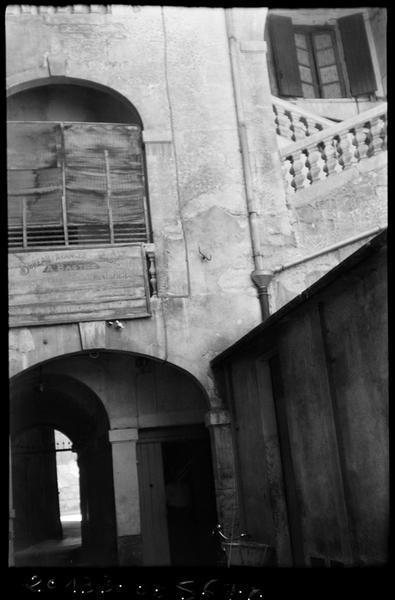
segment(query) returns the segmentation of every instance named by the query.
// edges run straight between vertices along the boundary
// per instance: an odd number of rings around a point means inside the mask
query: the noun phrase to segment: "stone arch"
[[[68,375],[42,374],[40,365],[28,373],[23,372],[11,380],[10,390],[12,399],[10,409],[11,435],[17,434],[33,426],[44,424],[63,431],[76,446],[82,442],[88,432],[92,433],[92,426],[89,421],[93,418],[95,430],[93,434],[99,436],[104,434],[110,427],[107,411],[100,399],[86,384]],[[79,398],[83,398],[83,403],[80,402]]]
[[[43,76],[42,70],[34,70],[33,72],[29,71],[21,75],[14,75],[7,78],[6,89],[6,93],[7,99],[19,93],[41,87],[56,85],[71,85],[83,87],[94,90],[102,94],[106,94],[112,97],[128,109],[135,115],[136,121],[143,130],[144,126],[142,117],[143,109],[141,110],[124,95],[114,88],[107,85],[103,82],[62,75],[56,76]]]
[[[121,345],[118,347],[109,347],[99,346],[84,350],[72,350],[59,354],[54,354],[48,357],[49,344],[44,347],[46,356],[40,356],[32,339],[27,354],[28,366],[20,370],[15,370],[10,380],[12,386],[18,379],[23,374],[33,373],[35,369],[51,364],[56,365],[58,361],[80,356],[92,356],[105,353],[113,355],[140,357],[158,364],[166,365],[170,368],[188,378],[203,395],[207,409],[212,408],[210,398],[204,380],[199,377],[199,373],[195,373],[191,370],[187,369],[185,364],[181,364],[163,359],[158,351],[158,356],[139,348],[126,350]],[[13,342],[11,342],[11,350],[13,350]],[[20,330],[15,330],[15,335]],[[34,362],[32,362],[34,356]]]
[[[148,565],[155,545],[152,536],[147,533],[147,525],[155,515],[155,510],[165,511],[166,506],[164,498],[168,477],[174,477],[175,469],[186,468],[194,461],[190,472],[191,484],[208,504],[205,526],[207,531],[215,522],[215,486],[213,476],[214,451],[210,450],[210,433],[205,426],[209,402],[205,389],[195,377],[180,367],[141,353],[109,351],[104,348],[60,356],[29,368],[13,377],[11,383],[11,433],[28,431],[29,427],[51,427],[65,433],[76,447],[80,469],[81,497],[81,511],[83,515],[86,555],[92,565],[103,565],[103,560],[117,556],[118,564],[140,564],[135,557],[143,553]],[[155,502],[159,503],[152,514],[148,511],[147,498],[151,468],[155,474],[155,486],[161,486],[161,492]],[[107,555],[103,557],[103,546],[97,535],[103,536],[104,531],[109,546]],[[162,560],[171,560],[168,554],[152,559],[163,565]],[[92,555],[92,548],[99,548],[99,556]],[[112,476],[104,479],[104,471]],[[171,543],[164,536],[163,544]],[[174,528],[174,523],[169,522],[168,526]]]

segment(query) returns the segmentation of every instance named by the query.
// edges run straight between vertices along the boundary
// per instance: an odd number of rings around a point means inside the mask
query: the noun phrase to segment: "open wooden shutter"
[[[273,52],[277,78],[280,94],[284,96],[303,96],[299,73],[299,69],[296,56],[296,49],[294,37],[294,31],[291,18],[275,15],[269,15],[269,22],[270,39]]]
[[[45,243],[64,244],[64,235],[62,221],[62,206],[61,202],[62,190],[61,151],[61,133],[59,123],[9,122],[7,126],[7,168],[9,242],[10,247],[17,247],[28,244],[32,246],[41,244],[45,238]]]
[[[146,241],[145,190],[143,176],[143,159],[141,145],[141,133],[139,128],[135,126],[112,124],[98,124],[74,123],[64,125],[64,134],[66,173],[66,190],[68,221],[71,230],[69,235],[70,243],[116,242]],[[73,234],[73,226],[78,227]]]
[[[356,96],[369,93],[373,93],[377,88],[371,57],[370,50],[362,13],[358,13],[337,19],[341,35],[344,53],[352,96]]]

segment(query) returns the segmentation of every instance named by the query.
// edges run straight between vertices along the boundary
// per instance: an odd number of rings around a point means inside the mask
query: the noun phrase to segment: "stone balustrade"
[[[310,136],[322,131],[327,128],[333,126],[334,122],[309,112],[289,102],[276,97],[272,95],[274,118],[276,129],[276,133],[282,137],[288,138],[291,141],[296,142]]]
[[[284,176],[287,182],[288,191],[293,192],[310,186],[316,182],[323,180],[335,173],[339,173],[364,159],[377,154],[387,149],[387,103],[383,103],[374,108],[308,137],[280,149],[280,155],[283,165]]]

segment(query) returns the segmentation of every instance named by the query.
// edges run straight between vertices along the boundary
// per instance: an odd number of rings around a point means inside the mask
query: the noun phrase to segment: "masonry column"
[[[206,413],[205,422],[210,431],[214,474],[216,491],[218,521],[223,527],[225,535],[229,537],[239,535],[240,524],[239,508],[235,467],[235,462],[230,415],[229,411],[221,408],[215,408]]]
[[[138,438],[138,428],[128,428],[126,429],[115,429],[109,431],[109,440],[112,445],[113,475],[117,531],[118,561],[120,566],[140,565],[142,561],[142,544],[140,520],[140,506],[136,456],[136,445]]]

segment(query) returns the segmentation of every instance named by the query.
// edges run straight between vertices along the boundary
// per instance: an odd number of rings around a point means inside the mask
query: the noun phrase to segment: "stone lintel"
[[[138,441],[138,428],[127,428],[125,429],[114,429],[109,431],[109,441],[112,443],[132,441]]]

